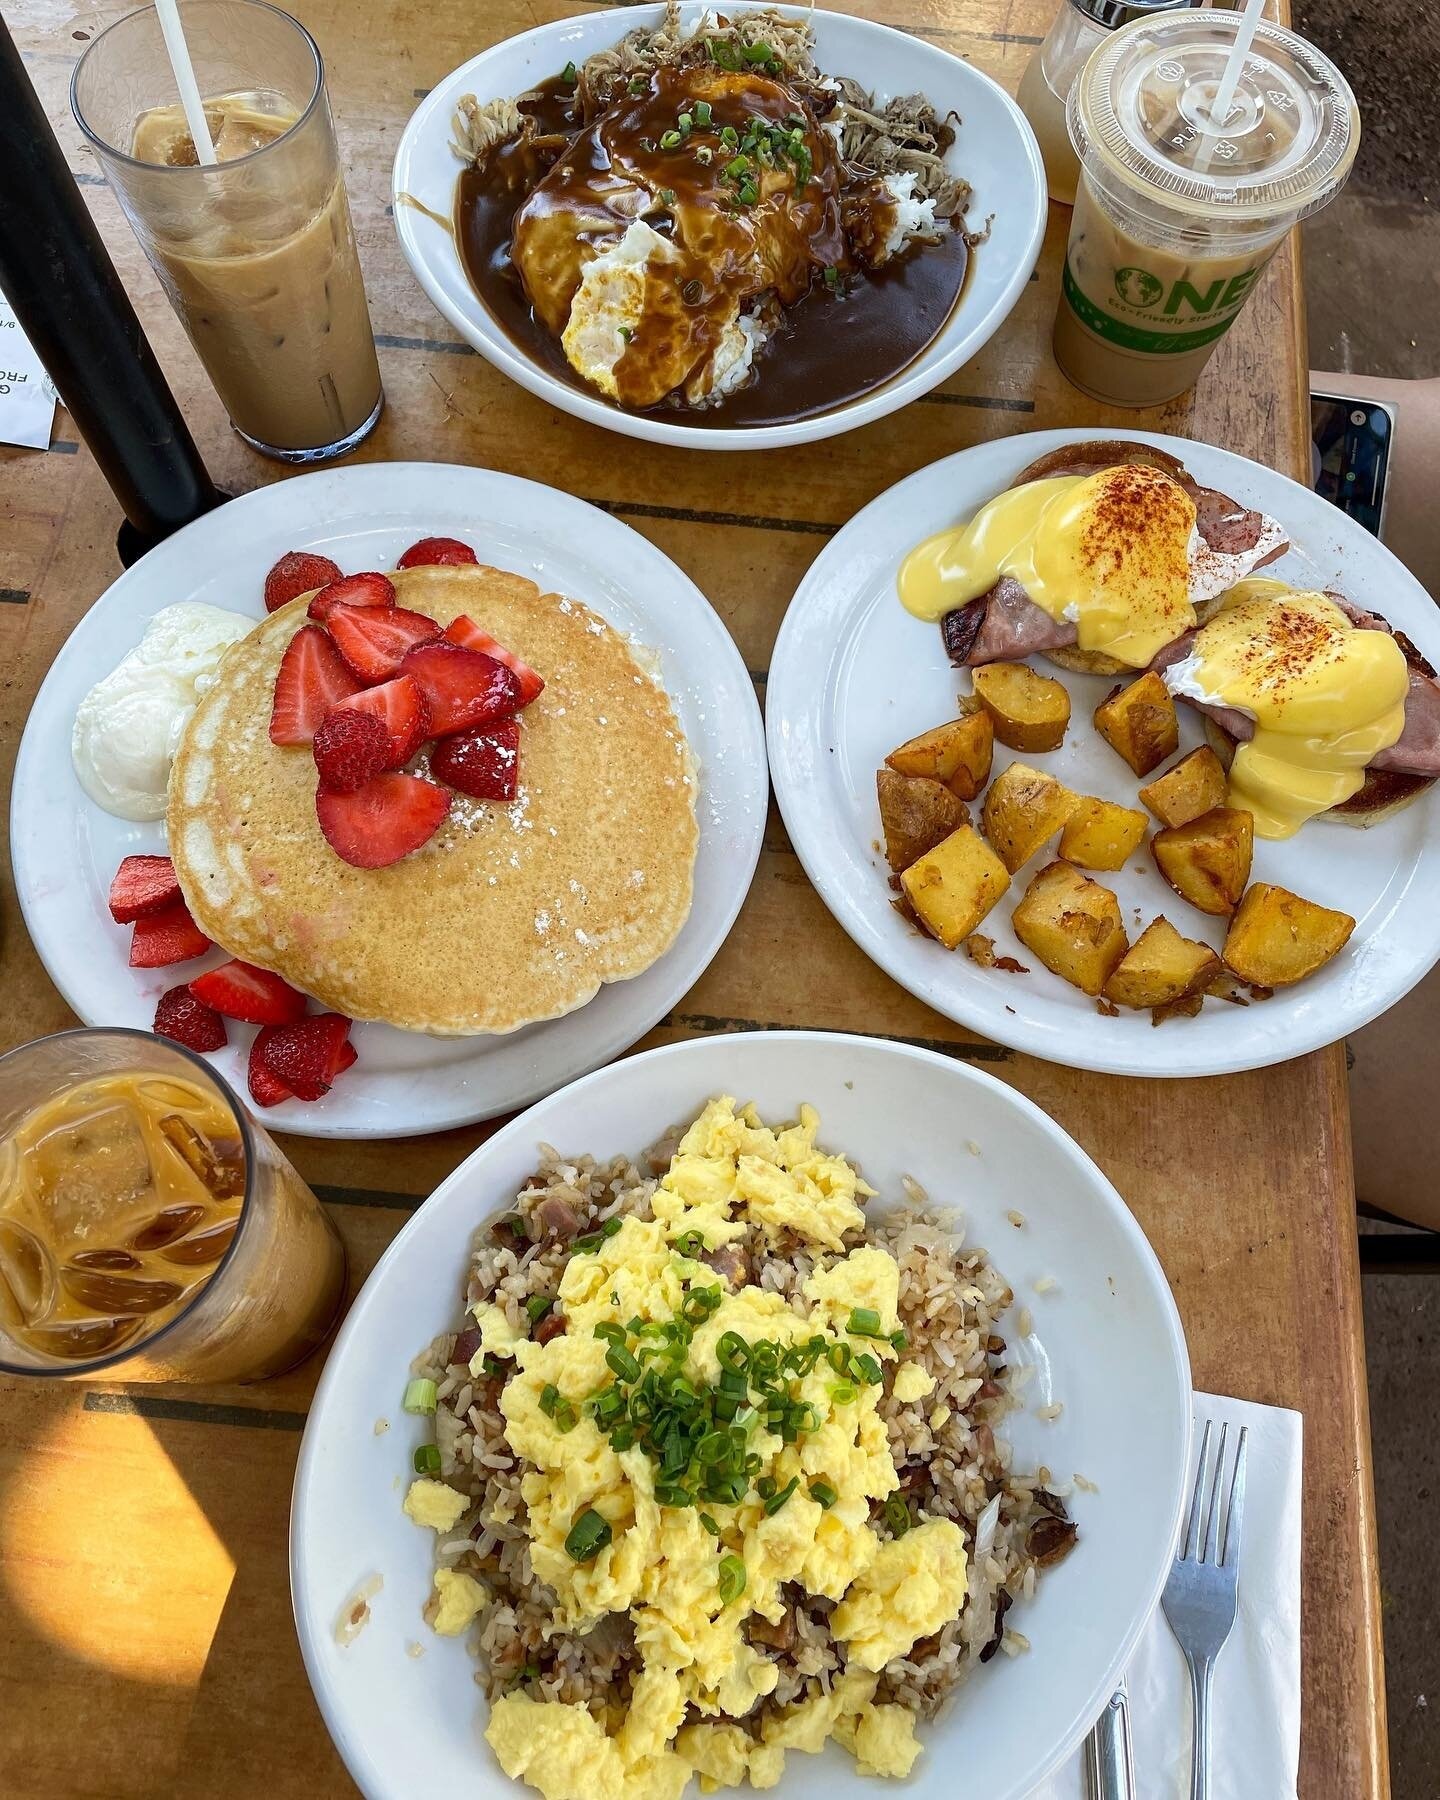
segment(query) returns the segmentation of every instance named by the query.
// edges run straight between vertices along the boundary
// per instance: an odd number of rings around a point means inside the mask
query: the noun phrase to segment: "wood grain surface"
[[[1297,1408],[1305,1414],[1304,1705],[1300,1791],[1306,1800],[1379,1800],[1388,1793],[1377,1572],[1344,1063],[1339,1047],[1261,1072],[1187,1083],[1145,1083],[1068,1070],[978,1041],[890,983],[848,940],[813,893],[773,811],[753,891],[712,968],[646,1042],[773,1024],[853,1030],[924,1043],[978,1063],[1027,1092],[1079,1140],[1125,1195],[1162,1258],[1186,1323],[1197,1386]],[[162,1795],[295,1799],[354,1793],[309,1695],[291,1622],[285,1559],[289,1490],[317,1360],[264,1387],[150,1389],[8,1381],[0,1395],[0,1792],[45,1800],[119,1800]],[[875,494],[934,459],[984,439],[1049,426],[1146,427],[1206,439],[1302,478],[1308,475],[1305,334],[1295,248],[1283,247],[1192,397],[1149,413],[1108,412],[1067,386],[1048,351],[1069,214],[1054,208],[1038,271],[1009,322],[974,362],[903,414],[799,452],[718,457],[645,445],[570,419],[519,389],[453,339],[402,262],[388,213],[390,160],[416,96],[490,41],[589,8],[553,0],[372,4],[309,0],[295,8],[325,51],[388,398],[386,418],[359,457],[467,462],[505,469],[579,494],[632,523],[696,579],[729,625],[760,688],[785,603],[825,539]],[[49,454],[0,450],[0,738],[7,781],[32,697],[67,633],[118,572],[114,500],[62,411]],[[15,0],[5,11],[58,135],[218,483],[232,492],[284,477],[237,440],[69,115],[66,84],[84,40],[130,7]],[[400,1143],[286,1143],[344,1233],[356,1286],[412,1209],[486,1133],[485,1127]],[[1013,89],[1051,17],[1045,0],[846,0],[841,6],[925,36]],[[73,1023],[26,939],[6,861],[0,898],[0,1048]]]

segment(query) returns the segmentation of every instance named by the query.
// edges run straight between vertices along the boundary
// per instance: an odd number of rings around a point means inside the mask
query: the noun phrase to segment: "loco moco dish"
[[[1059,834],[1058,856],[1035,873],[1011,916],[1017,938],[1047,967],[1098,999],[1102,1009],[1147,1006],[1159,1017],[1198,1011],[1207,993],[1233,999],[1235,979],[1263,992],[1319,969],[1347,942],[1355,920],[1271,884],[1250,881],[1254,838],[1287,839],[1314,817],[1371,826],[1416,798],[1440,773],[1440,683],[1409,641],[1344,597],[1255,574],[1289,547],[1281,524],[1194,480],[1176,459],[1147,445],[1109,441],[1067,446],[1033,463],[973,518],[918,545],[898,571],[899,598],[914,615],[940,622],[950,660],[972,674],[958,717],[896,747],[876,778],[886,853],[906,913],[949,948],[961,946],[982,965],[1028,973],[975,930],[1008,889],[1013,876]],[[1064,685],[1023,661],[1038,653],[1070,672],[1125,676],[1093,711],[1097,731],[1140,778],[1141,810],[1105,796],[1074,794],[1045,770],[1014,761],[989,782],[976,831],[965,806],[986,788],[995,741],[1027,756],[1057,750],[1068,729],[1072,701]],[[1151,855],[1174,892],[1197,911],[1229,922],[1219,952],[1158,916],[1132,944],[1115,894],[1084,871],[1117,871],[1145,842],[1152,818]],[[1209,744],[1161,768],[1179,748],[1177,698],[1204,713]]]
[[[201,1052],[224,1046],[230,1020],[260,1026],[249,1051],[249,1092],[258,1105],[320,1098],[356,1057],[348,1036],[355,1017],[448,1037],[501,1033],[575,1010],[607,983],[639,975],[670,947],[690,911],[697,838],[693,760],[671,705],[643,654],[586,605],[479,563],[456,539],[425,539],[406,552],[397,571],[346,576],[327,558],[291,551],[272,570],[264,586],[268,619],[247,633],[240,615],[177,606],[81,705],[72,746],[77,773],[96,803],[121,816],[157,818],[165,793],[170,855],[126,856],[109,891],[111,917],[131,929],[130,966],[170,968],[222,946],[234,959],[165,991],[156,1008],[155,1029]]]

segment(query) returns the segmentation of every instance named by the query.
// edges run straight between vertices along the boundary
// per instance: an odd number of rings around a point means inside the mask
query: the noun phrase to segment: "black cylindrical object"
[[[0,18],[0,270],[0,286],[142,543],[147,548],[221,501],[61,152],[8,30]]]

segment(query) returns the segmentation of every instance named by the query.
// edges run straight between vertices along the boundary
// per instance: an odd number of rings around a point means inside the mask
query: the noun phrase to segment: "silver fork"
[[[1238,1568],[1243,1511],[1248,1428],[1241,1426],[1221,1524],[1221,1493],[1229,1424],[1222,1424],[1207,1501],[1207,1466],[1213,1421],[1205,1421],[1183,1551],[1174,1564],[1161,1599],[1165,1616],[1190,1668],[1193,1709],[1193,1755],[1190,1800],[1209,1800],[1209,1703],[1213,1664],[1233,1628],[1237,1610]]]

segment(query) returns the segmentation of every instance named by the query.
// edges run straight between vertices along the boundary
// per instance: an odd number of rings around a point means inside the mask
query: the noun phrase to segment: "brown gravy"
[[[962,232],[949,231],[935,245],[914,245],[882,270],[856,274],[836,290],[817,280],[803,297],[785,310],[783,323],[757,360],[754,380],[715,405],[699,409],[664,403],[640,415],[702,428],[771,425],[812,417],[878,388],[902,373],[942,330],[963,290],[969,247]],[[471,286],[508,337],[556,378],[593,398],[602,398],[569,364],[560,342],[537,319],[510,256],[512,223],[528,192],[563,151],[565,138],[577,128],[568,111],[568,91],[550,81],[522,109],[536,117],[544,136],[527,146],[513,141],[489,157],[483,170],[467,166],[456,181],[454,237]]]

